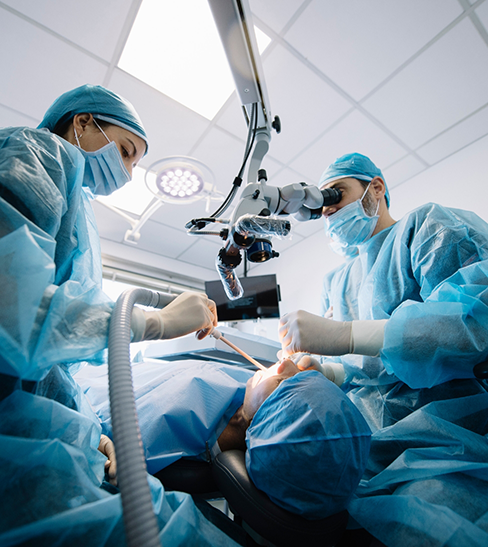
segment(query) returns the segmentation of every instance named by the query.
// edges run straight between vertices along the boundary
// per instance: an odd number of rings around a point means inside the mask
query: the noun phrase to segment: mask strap
[[[95,118],[93,120],[98,129],[100,130],[105,137],[109,143],[111,142],[107,135],[106,134],[97,122]]]
[[[363,194],[360,200],[362,203],[362,201],[364,197],[368,191],[370,186],[371,186],[372,181],[370,181]]]
[[[360,200],[362,205],[362,203],[363,199],[367,192],[368,192],[369,188],[371,185],[372,181],[370,181],[370,182],[365,190],[365,191],[362,196]],[[377,215],[379,209],[380,201],[378,201],[377,204],[377,208],[375,213],[373,216],[373,217]],[[364,207],[363,208],[364,210]]]
[[[73,127],[74,131],[74,134],[78,147],[81,148],[78,135],[77,134],[76,128]],[[80,139],[82,136],[83,135],[80,135]]]

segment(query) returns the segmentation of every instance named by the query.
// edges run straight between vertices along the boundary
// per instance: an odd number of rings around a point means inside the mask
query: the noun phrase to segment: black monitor
[[[223,287],[221,280],[205,282],[205,290],[208,297],[216,302],[219,321],[233,321],[263,318],[277,318],[280,316],[279,311],[280,291],[274,274],[260,276],[246,277],[239,278],[243,288],[244,292],[242,297],[236,300],[229,300]]]

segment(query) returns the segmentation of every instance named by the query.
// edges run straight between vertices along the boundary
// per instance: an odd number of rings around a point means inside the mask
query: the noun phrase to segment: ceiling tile
[[[292,220],[292,233],[301,235],[303,237],[308,237],[318,232],[323,231],[324,227],[322,218],[319,219],[302,222]]]
[[[92,206],[94,211],[98,229],[100,236],[106,239],[122,243],[127,230],[131,229],[130,223],[120,215],[110,209],[109,209],[97,201],[92,201]]]
[[[488,191],[486,161],[488,154],[488,135],[419,174],[407,182],[392,190],[392,218],[399,218],[409,211],[427,202],[436,202],[445,206],[473,211],[486,221],[488,221]]]
[[[486,2],[485,2],[479,6],[475,11],[476,14],[484,26],[487,31],[488,31],[488,3]]]
[[[20,18],[0,8],[0,50],[4,52],[0,57],[0,74],[2,74],[2,83],[0,87],[0,103],[40,121],[47,109],[58,96],[68,90],[86,83],[100,84],[106,71],[105,66],[58,39]],[[15,54],[7,54],[13,49]]]
[[[272,176],[268,177],[268,181],[269,185],[274,186],[282,187],[287,185],[301,182],[305,182],[308,184],[315,184],[315,181],[306,177],[294,170],[289,168],[281,168],[277,173]],[[264,163],[266,166],[266,157]]]
[[[456,0],[410,0],[406,2],[402,0],[367,0],[343,0],[339,2],[325,2],[321,0],[314,0],[285,35],[285,39],[304,56],[348,93],[353,99],[359,100],[384,80],[399,66],[405,62],[462,12],[460,5]]]
[[[263,64],[266,77],[269,98],[273,115],[279,115],[283,129],[280,134],[273,135],[272,148],[272,156],[283,162],[287,163],[341,116],[350,109],[350,104],[319,77],[301,63],[283,47],[278,46],[267,57]]]
[[[260,19],[276,32],[279,33],[281,30],[304,2],[304,0],[268,0],[264,2],[261,0],[250,0],[250,5],[253,15]]]
[[[196,264],[201,267],[215,271],[215,275],[218,276],[215,264],[216,258],[220,249],[223,245],[223,242],[216,239],[214,240],[206,236],[187,236],[191,241],[192,245],[177,257],[179,261],[191,264]]]
[[[141,160],[140,165],[147,168],[153,163],[169,156],[178,155],[187,156],[195,143],[209,125],[208,120],[126,73],[116,68],[109,84],[110,88],[119,93],[133,104],[142,119],[149,138],[149,151],[147,156]]]
[[[217,187],[220,191],[226,194],[230,191],[232,184],[240,169],[242,164],[244,153],[244,143],[226,133],[218,128],[213,127],[205,136],[193,150],[191,155],[208,166],[214,174]]]
[[[460,123],[454,126],[423,146],[415,151],[430,164],[434,164],[452,154],[458,150],[484,136],[488,133],[488,107],[484,107],[474,115],[467,118]]]
[[[165,226],[150,220],[140,229],[141,237],[137,245],[140,249],[171,258],[176,258],[186,249],[190,247],[193,243],[192,239],[184,232],[167,226]]]
[[[234,93],[216,117],[215,120],[216,125],[235,135],[244,141],[247,139],[248,129],[246,119],[241,106],[240,101],[235,93]]]
[[[416,148],[485,104],[488,96],[488,49],[469,19],[465,19],[437,42],[365,102],[363,106],[395,133],[412,148]]]
[[[416,175],[417,174],[426,169],[426,166],[420,161],[412,155],[408,155],[390,166],[382,170],[389,189],[393,188]]]
[[[176,258],[187,248],[191,246],[194,242],[184,231],[173,228],[167,225],[161,225],[150,218],[140,229],[140,239],[134,246],[142,250],[148,251],[171,258]],[[98,229],[101,237],[118,243],[124,243],[124,237],[127,230],[131,228],[130,224],[118,214],[97,202],[92,202],[97,222]],[[131,244],[125,243],[124,245],[131,247]]]
[[[270,150],[263,160],[261,164],[261,168],[266,170],[267,178],[269,184],[273,186],[281,186],[283,182],[277,182],[276,178],[278,177],[280,181],[282,172],[285,168],[283,164],[277,161],[273,158],[271,154],[272,146],[274,135],[272,135]]]
[[[38,121],[30,117],[26,116],[21,113],[11,109],[0,105],[0,127],[6,127],[27,126],[32,127],[33,125],[37,125]]]
[[[325,168],[337,158],[349,152],[358,152],[368,156],[381,168],[386,167],[405,155],[405,150],[365,116],[358,111],[353,111],[296,159],[290,166],[297,171],[305,174],[312,180],[318,183],[320,177]]]
[[[77,2],[62,0],[4,0],[4,4],[9,5],[17,11],[38,22],[68,40],[107,61],[111,60],[133,0],[127,0],[83,0],[83,2]]]
[[[282,253],[286,250],[293,246],[301,243],[305,239],[301,235],[296,232],[292,232],[286,237],[282,238],[272,237],[271,240],[272,246],[275,251]]]

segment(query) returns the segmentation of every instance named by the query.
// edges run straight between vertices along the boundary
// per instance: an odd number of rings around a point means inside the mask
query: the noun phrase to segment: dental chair
[[[245,464],[245,453],[239,450],[231,450],[219,454],[212,463],[188,460],[180,460],[155,474],[167,490],[177,490],[208,499],[219,497],[225,498],[234,517],[234,521],[241,526],[257,544],[266,545],[272,544],[278,547],[305,545],[309,546],[332,547],[338,544],[345,530],[348,519],[348,512],[344,511],[321,520],[309,520],[284,510],[273,502],[262,492],[255,487],[248,475]]]

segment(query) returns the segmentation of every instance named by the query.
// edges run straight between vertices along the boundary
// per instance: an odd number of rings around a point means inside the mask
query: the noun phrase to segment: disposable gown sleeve
[[[27,128],[7,128],[0,131],[0,292],[2,299],[0,310],[0,372],[30,380],[40,380],[55,363],[69,363],[89,359],[106,347],[109,321],[113,304],[101,290],[101,263],[99,241],[93,212],[82,187],[84,164],[82,156],[73,146],[47,131]]]
[[[488,225],[473,213],[433,206],[425,217],[420,219],[412,231],[411,252],[411,265],[413,273],[421,289],[420,294],[422,302],[406,300],[392,314],[385,328],[384,344],[381,356],[386,369],[413,388],[431,387],[456,378],[473,378],[473,366],[488,358]]]

